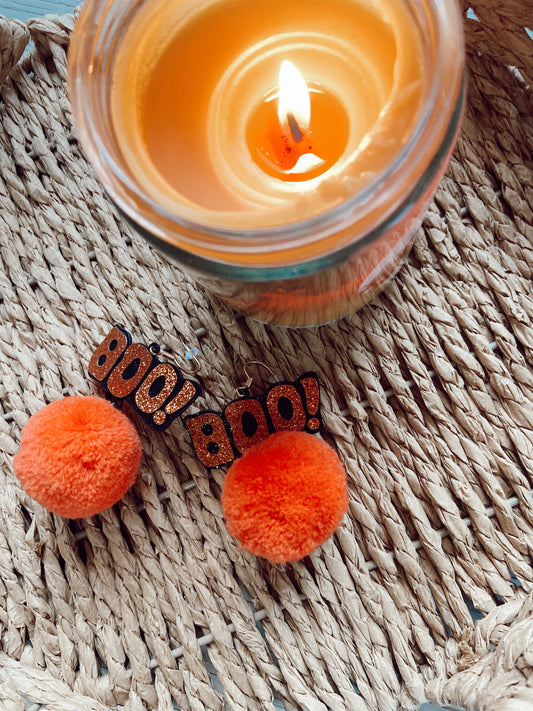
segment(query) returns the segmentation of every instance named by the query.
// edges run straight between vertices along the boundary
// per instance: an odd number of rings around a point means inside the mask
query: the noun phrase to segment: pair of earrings
[[[245,386],[238,389],[239,398],[228,403],[222,412],[206,410],[184,417],[184,423],[190,435],[197,458],[208,468],[216,468],[229,464],[273,433],[286,430],[317,433],[321,427],[319,382],[316,373],[307,372],[294,382],[277,382],[257,398],[251,397],[249,390],[252,381],[249,377]],[[149,426],[159,431],[167,429],[173,421],[194,403],[202,389],[199,382],[186,378],[181,370],[174,364],[160,361],[157,355],[160,351],[158,344],[133,343],[131,335],[121,326],[115,325],[94,352],[88,366],[89,375],[101,385],[114,404],[120,407],[127,401]]]
[[[183,417],[197,457],[208,469],[231,464],[225,477],[221,499],[228,530],[239,540],[242,547],[273,562],[286,562],[302,558],[324,542],[338,526],[347,507],[346,473],[337,455],[322,439],[313,437],[321,427],[319,382],[315,372],[306,372],[295,381],[275,382],[257,398],[250,395],[251,378],[238,391],[239,397],[226,405],[222,411],[204,410]],[[141,456],[140,440],[130,420],[119,409],[125,401],[153,430],[164,431],[196,401],[201,392],[200,382],[186,377],[178,366],[158,359],[159,345],[134,343],[129,332],[116,324],[92,354],[88,368],[89,374],[106,392],[108,400],[92,396],[67,398],[50,404],[31,417],[21,436],[21,448],[14,461],[15,472],[28,494],[55,513],[72,518],[90,515],[103,510],[117,501],[135,480]]]

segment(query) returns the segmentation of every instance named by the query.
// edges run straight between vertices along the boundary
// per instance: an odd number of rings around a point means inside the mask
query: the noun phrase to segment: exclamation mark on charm
[[[199,393],[200,389],[199,385],[195,381],[185,380],[181,388],[177,394],[164,408],[164,412],[170,415],[178,411],[180,412],[186,408],[196,397]]]
[[[321,423],[319,413],[320,397],[319,384],[317,376],[311,373],[310,373],[301,377],[299,381],[303,388],[305,393],[305,405],[309,419],[307,421],[307,429],[311,432],[316,432],[319,430]]]

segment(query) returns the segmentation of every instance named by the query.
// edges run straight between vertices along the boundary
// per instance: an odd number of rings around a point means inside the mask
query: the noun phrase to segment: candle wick
[[[293,114],[288,112],[287,117],[290,130],[294,141],[297,143],[301,142],[303,139],[303,135],[301,130]]]

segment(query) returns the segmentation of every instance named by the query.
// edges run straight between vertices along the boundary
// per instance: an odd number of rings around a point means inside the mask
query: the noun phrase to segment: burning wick
[[[293,138],[296,143],[303,141],[303,135],[293,114],[287,114],[287,118],[290,130]]]
[[[309,181],[319,177],[337,162],[346,147],[350,126],[349,119],[343,103],[323,85],[309,87],[299,70],[288,59],[280,63],[278,85],[265,95],[250,114],[246,130],[246,142],[252,158],[265,173],[279,180],[291,183]]]
[[[310,142],[311,103],[308,87],[302,75],[292,62],[285,60],[281,64],[279,76],[279,97],[277,111],[279,123],[284,135],[286,145],[286,149],[289,154],[295,153],[298,157],[295,163],[289,169],[285,169],[286,174],[298,174],[307,173],[321,166],[325,161],[311,152],[302,152],[298,145],[306,139]]]

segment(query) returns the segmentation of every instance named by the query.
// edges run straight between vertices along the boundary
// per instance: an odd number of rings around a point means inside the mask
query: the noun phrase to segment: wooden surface
[[[0,15],[24,20],[31,17],[40,16],[47,14],[61,14],[69,12],[79,4],[79,0],[0,0]]]

